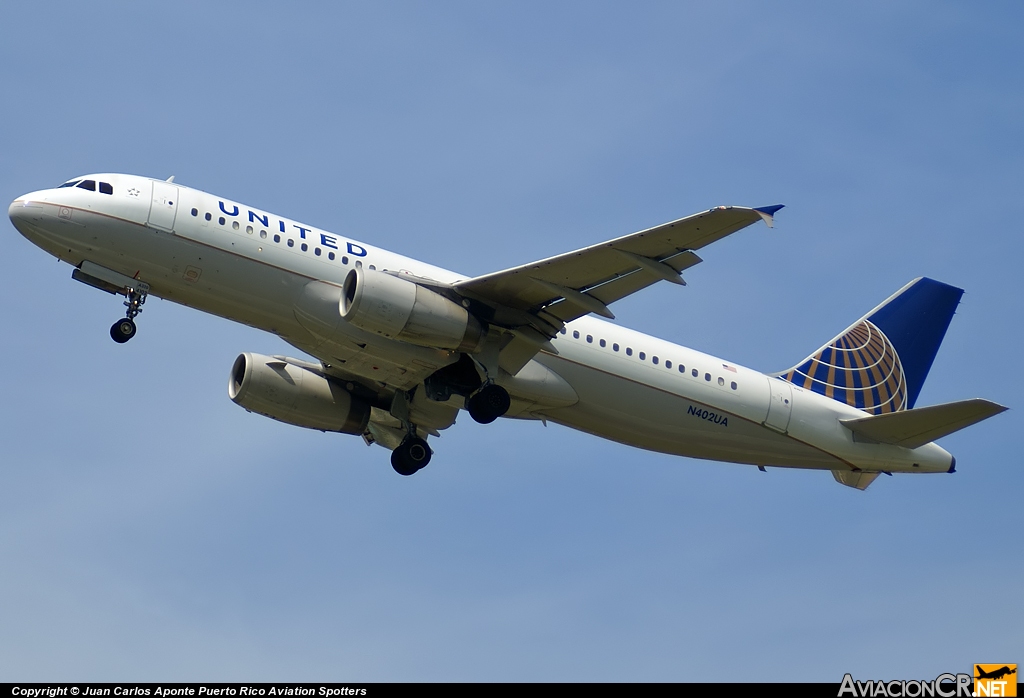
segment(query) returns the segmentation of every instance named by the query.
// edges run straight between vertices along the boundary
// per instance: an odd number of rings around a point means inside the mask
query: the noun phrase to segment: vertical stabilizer
[[[882,414],[913,408],[964,290],[927,278],[920,278],[911,282],[814,354],[780,376],[791,383],[875,414]]]

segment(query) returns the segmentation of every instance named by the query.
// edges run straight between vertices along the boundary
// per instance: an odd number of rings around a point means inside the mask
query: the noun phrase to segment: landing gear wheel
[[[468,399],[467,408],[472,418],[477,422],[483,424],[488,424],[507,413],[511,403],[509,394],[505,389],[495,384],[489,384]]]
[[[127,287],[121,292],[127,296],[124,304],[127,309],[125,318],[115,323],[110,330],[110,335],[114,342],[121,344],[128,341],[136,334],[137,328],[134,320],[142,311],[142,306],[146,301],[150,287],[146,283],[138,282],[137,287]]]
[[[430,461],[432,452],[425,440],[415,436],[407,436],[398,447],[392,451],[391,462],[394,469],[399,475],[409,476],[426,466]]]
[[[110,329],[110,335],[113,340],[118,343],[124,343],[131,339],[136,334],[137,328],[135,322],[129,318],[124,318],[114,323]]]

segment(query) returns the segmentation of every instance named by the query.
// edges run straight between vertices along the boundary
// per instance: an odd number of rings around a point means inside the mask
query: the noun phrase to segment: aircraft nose
[[[10,204],[8,212],[9,217],[12,223],[17,227],[19,221],[23,219],[27,214],[27,201],[23,198],[16,199]]]
[[[25,236],[31,235],[31,228],[34,223],[38,224],[41,220],[43,216],[43,206],[31,194],[27,194],[16,199],[10,204],[8,211],[9,218],[16,229]]]

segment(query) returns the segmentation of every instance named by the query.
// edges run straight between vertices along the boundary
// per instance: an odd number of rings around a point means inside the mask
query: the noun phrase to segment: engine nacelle
[[[365,430],[370,414],[370,405],[353,396],[339,384],[311,370],[275,358],[257,354],[243,353],[236,358],[231,371],[228,394],[231,400],[246,409],[283,422],[303,427],[325,431],[359,434]]]
[[[340,306],[341,317],[358,328],[389,338],[429,347],[472,352],[479,344],[484,333],[478,320],[460,305],[425,287],[393,275],[360,267],[351,270],[345,278]]]

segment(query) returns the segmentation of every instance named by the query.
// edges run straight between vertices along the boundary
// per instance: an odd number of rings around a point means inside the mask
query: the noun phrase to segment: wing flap
[[[987,400],[977,398],[967,400],[853,419],[841,419],[841,423],[855,434],[877,442],[896,445],[913,449],[965,428],[1002,412],[1009,408]]]

